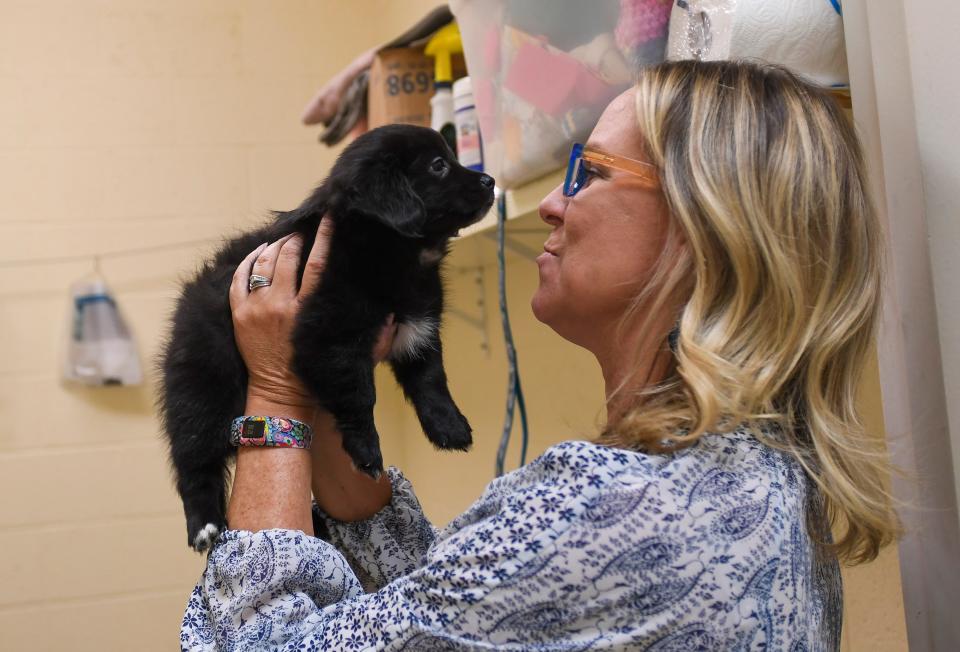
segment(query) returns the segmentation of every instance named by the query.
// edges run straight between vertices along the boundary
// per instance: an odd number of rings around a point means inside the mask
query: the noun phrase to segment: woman
[[[428,524],[403,473],[393,467],[377,482],[353,471],[327,415],[317,410],[288,369],[287,337],[296,311],[295,269],[301,243],[293,238],[254,252],[238,270],[231,293],[237,340],[250,372],[247,412],[310,421],[317,433],[312,451],[241,448],[225,532],[189,602],[181,635],[184,648],[480,650],[705,649],[836,650],[839,646],[842,605],[838,559],[855,563],[872,559],[899,531],[883,482],[888,469],[879,441],[864,432],[854,409],[855,387],[878,320],[881,246],[878,222],[867,198],[863,166],[853,129],[829,96],[779,68],[729,62],[673,62],[644,70],[637,86],[610,103],[584,148],[574,147],[565,184],[542,201],[539,214],[553,229],[538,260],[541,282],[531,304],[538,319],[596,355],[606,383],[608,424],[595,442],[566,440],[517,471],[492,481],[478,501],[441,532]],[[329,235],[321,225],[301,293],[317,283]],[[247,292],[251,271],[273,279],[272,287]],[[312,537],[311,477],[316,504],[313,516],[333,544]],[[833,542],[829,525],[841,526]]]

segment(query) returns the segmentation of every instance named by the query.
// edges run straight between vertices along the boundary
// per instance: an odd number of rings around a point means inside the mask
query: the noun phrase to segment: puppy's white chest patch
[[[435,320],[426,318],[400,323],[391,349],[390,358],[395,359],[405,359],[419,357],[425,349],[431,348],[431,338],[437,333],[439,323]]]

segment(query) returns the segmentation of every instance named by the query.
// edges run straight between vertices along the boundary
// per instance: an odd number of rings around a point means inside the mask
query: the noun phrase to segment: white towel
[[[668,59],[699,59],[706,60],[751,59],[781,64],[819,84],[828,86],[848,85],[848,77],[842,18],[830,0],[680,0],[674,4],[671,15],[667,54]]]

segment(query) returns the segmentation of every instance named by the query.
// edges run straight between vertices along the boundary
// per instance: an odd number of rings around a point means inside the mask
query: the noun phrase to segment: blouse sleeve
[[[830,635],[821,631],[823,603],[810,576],[812,557],[808,539],[802,535],[804,482],[773,454],[741,456],[737,444],[722,440],[676,457],[647,457],[571,442],[554,447],[525,468],[492,481],[478,501],[425,545],[420,539],[405,547],[407,529],[386,525],[389,519],[376,515],[369,528],[381,527],[380,539],[344,536],[339,541],[359,546],[358,562],[387,583],[367,594],[344,555],[331,543],[292,530],[226,531],[212,550],[204,573],[190,597],[180,634],[183,650],[542,650],[833,649]],[[385,540],[396,546],[394,552],[384,553]],[[384,517],[396,509],[392,502]]]
[[[392,488],[391,502],[373,516],[361,521],[345,522],[332,518],[316,505],[312,508],[317,535],[333,545],[345,559],[360,582],[365,592],[372,592],[420,567],[428,550],[437,537],[437,531],[424,514],[411,484],[396,467],[391,466],[386,469]]]
[[[366,593],[344,556],[330,543],[293,530],[226,531],[212,550],[206,569],[189,600],[180,635],[183,650],[418,650],[525,649],[532,640],[564,641],[586,629],[580,616],[587,605],[579,603],[580,555],[589,554],[590,541],[573,533],[569,525],[581,515],[598,490],[584,478],[579,482],[536,484],[489,499],[456,520],[456,527],[447,527],[414,571],[397,577],[374,593]],[[358,541],[368,552],[359,555],[376,568],[390,557],[376,551],[376,545]]]

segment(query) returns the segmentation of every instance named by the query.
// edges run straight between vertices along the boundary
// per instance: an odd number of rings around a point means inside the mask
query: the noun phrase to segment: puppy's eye
[[[444,178],[449,172],[449,164],[443,157],[436,157],[430,164],[429,169],[430,173],[440,178]]]

